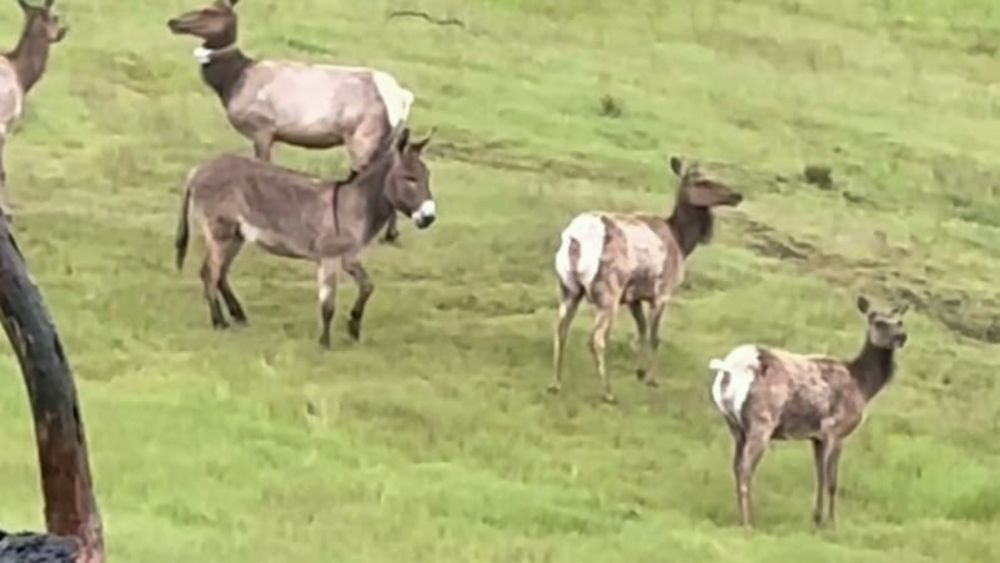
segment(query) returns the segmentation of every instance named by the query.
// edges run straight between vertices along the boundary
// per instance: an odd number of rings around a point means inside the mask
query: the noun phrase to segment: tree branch
[[[47,528],[50,534],[73,537],[80,543],[76,563],[103,563],[105,559],[100,515],[93,494],[85,433],[72,374],[57,333],[38,289],[31,279],[7,222],[0,216],[0,320],[20,364],[32,409],[39,458]]]

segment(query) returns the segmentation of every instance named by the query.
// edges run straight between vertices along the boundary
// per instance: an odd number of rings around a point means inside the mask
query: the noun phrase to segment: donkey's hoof
[[[561,390],[561,385],[557,383],[553,383],[548,385],[546,389],[550,395],[558,395]]]
[[[233,316],[233,320],[234,324],[241,326],[245,326],[249,324],[247,317],[244,315],[237,315]]]
[[[352,340],[356,342],[360,340],[361,331],[360,322],[351,321],[348,325],[348,333]]]
[[[318,340],[319,346],[325,350],[331,350],[331,345],[330,336],[327,334],[320,336]]]
[[[659,387],[658,380],[652,377],[647,377],[644,381],[647,386],[651,388],[655,388]]]
[[[647,372],[645,368],[636,368],[636,375],[637,379],[641,381],[645,379],[647,375]]]
[[[212,321],[212,325],[213,329],[222,331],[228,329],[230,326],[228,322],[223,319],[217,319]]]

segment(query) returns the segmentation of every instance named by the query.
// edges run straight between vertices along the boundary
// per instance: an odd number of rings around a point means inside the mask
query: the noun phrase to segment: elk
[[[167,24],[172,33],[191,35],[203,41],[193,54],[200,64],[202,80],[219,96],[231,125],[242,135],[252,141],[255,157],[270,162],[273,143],[278,142],[310,149],[325,149],[344,145],[349,156],[350,172],[345,182],[349,182],[374,159],[376,152],[388,138],[396,136],[405,124],[414,99],[413,92],[400,86],[390,74],[369,68],[315,64],[281,60],[256,60],[246,56],[237,44],[238,20],[234,7],[239,0],[216,0],[213,4],[172,18]],[[385,239],[392,241],[398,237],[394,215],[388,221]]]
[[[420,156],[431,136],[410,144],[409,129],[405,130],[377,154],[371,164],[348,182],[325,181],[257,159],[225,153],[209,160],[190,172],[183,200],[176,236],[177,268],[182,269],[188,244],[189,217],[193,209],[199,215],[206,246],[206,254],[200,273],[213,327],[223,329],[229,326],[223,314],[219,298],[220,293],[234,322],[245,325],[247,318],[228,281],[230,267],[245,241],[255,243],[271,254],[316,262],[321,324],[320,345],[330,348],[330,326],[334,313],[338,263],[356,284],[359,292],[350,314],[348,332],[355,341],[359,339],[365,306],[375,288],[358,256],[394,213],[401,211],[411,216],[419,230],[429,227],[437,216],[429,185],[430,173]]]
[[[739,516],[743,527],[751,527],[751,481],[769,440],[811,440],[817,483],[813,521],[818,526],[824,526],[824,495],[828,495],[828,523],[834,524],[839,461],[843,442],[862,422],[865,407],[889,382],[894,374],[896,350],[904,346],[908,338],[902,320],[909,306],[905,305],[883,312],[873,310],[868,299],[861,295],[857,302],[858,309],[866,319],[866,336],[860,352],[853,360],[846,361],[818,355],[802,355],[775,348],[746,344],[733,348],[724,359],[711,359],[710,368],[716,373],[711,389],[712,399],[728,425],[735,443],[733,464]]]
[[[672,294],[683,281],[685,261],[698,245],[708,243],[712,235],[714,222],[713,209],[719,206],[737,206],[743,199],[741,194],[720,182],[707,177],[696,163],[687,166],[677,157],[671,157],[670,164],[680,183],[673,212],[669,217],[643,213],[621,214],[602,212],[587,212],[575,217],[561,235],[561,244],[554,258],[560,299],[554,342],[554,377],[548,389],[552,394],[560,392],[566,339],[580,302],[586,297],[596,310],[596,318],[590,341],[590,347],[603,388],[603,399],[610,404],[615,402],[605,365],[606,340],[619,305],[626,304],[636,323],[639,345],[638,378],[654,388],[657,384],[654,374],[655,355],[659,345],[659,326]],[[648,323],[644,304],[649,308]]]
[[[11,218],[12,214],[6,180],[6,171],[3,154],[7,139],[23,112],[25,97],[46,71],[49,55],[50,45],[62,41],[69,28],[60,24],[58,15],[52,12],[53,0],[47,0],[40,6],[30,4],[23,0],[17,0],[24,16],[24,23],[20,37],[15,49],[0,56],[0,211],[7,219]]]

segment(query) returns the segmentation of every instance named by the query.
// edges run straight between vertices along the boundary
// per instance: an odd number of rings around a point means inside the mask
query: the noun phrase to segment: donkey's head
[[[908,336],[903,325],[903,318],[909,307],[907,304],[895,307],[887,312],[877,311],[872,308],[867,298],[860,296],[857,302],[858,309],[866,318],[868,327],[867,338],[872,345],[879,348],[890,349],[902,348],[907,341]]]
[[[238,20],[234,7],[239,0],[218,0],[205,7],[187,12],[169,20],[167,24],[170,30],[175,34],[185,34],[194,36],[202,39],[204,48],[219,49],[233,45],[237,39]]]
[[[710,208],[720,206],[736,206],[743,200],[743,196],[730,187],[721,182],[705,176],[697,164],[691,164],[685,165],[680,158],[675,156],[670,159],[671,170],[680,178],[680,185],[677,202],[700,208]]]
[[[436,220],[436,207],[430,188],[430,173],[421,156],[422,151],[430,140],[434,130],[423,140],[410,143],[408,127],[401,132],[395,144],[396,157],[386,190],[386,197],[395,209],[411,217],[418,228],[422,229],[430,226]]]
[[[57,43],[64,38],[69,28],[60,24],[59,16],[52,9],[55,0],[46,0],[42,2],[30,3],[25,0],[16,0],[25,15],[25,34],[43,38],[49,43]]]

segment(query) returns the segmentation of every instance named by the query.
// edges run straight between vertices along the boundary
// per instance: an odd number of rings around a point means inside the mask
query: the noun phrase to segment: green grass
[[[6,152],[19,241],[60,329],[78,379],[109,551],[114,561],[694,561],[997,561],[1000,557],[999,440],[1000,280],[1000,100],[993,85],[1000,70],[1000,7],[986,0],[527,1],[245,1],[241,44],[252,54],[373,65],[392,72],[418,96],[411,118],[417,134],[439,126],[429,152],[441,220],[426,233],[403,227],[403,248],[373,246],[366,260],[376,286],[361,344],[349,344],[340,315],[334,353],[319,351],[312,267],[247,250],[236,264],[233,282],[249,311],[251,327],[223,334],[211,331],[194,267],[174,272],[171,239],[186,171],[213,153],[250,146],[230,128],[216,99],[198,79],[192,40],[169,35],[164,22],[194,4],[187,0],[128,2],[59,0],[71,28]],[[720,217],[716,242],[694,254],[686,282],[665,319],[661,388],[652,392],[633,381],[632,322],[624,314],[615,326],[609,360],[621,406],[603,407],[584,341],[591,313],[582,314],[573,331],[565,393],[546,397],[555,296],[551,261],[560,230],[575,213],[593,208],[668,211],[675,186],[665,163],[674,152],[697,159],[745,192],[746,203]],[[756,484],[757,530],[749,535],[736,527],[728,434],[708,398],[708,359],[745,340],[849,356],[860,343],[862,326],[852,307],[858,291],[882,298],[908,296],[916,305],[897,380],[876,401],[843,455],[838,529],[819,533],[811,530],[812,462],[806,444],[775,444],[763,462]],[[9,351],[0,364],[1,522],[6,529],[43,528],[33,437],[22,384]],[[278,161],[329,176],[343,173],[343,151],[320,153],[281,147]],[[387,10],[416,7],[466,21],[466,30],[409,20],[383,21]],[[832,167],[835,190],[819,190],[801,179],[806,164]],[[20,23],[15,5],[5,6],[0,35],[12,45]],[[617,101],[621,116],[602,116],[602,99]],[[339,310],[345,311],[355,291],[344,283]]]

